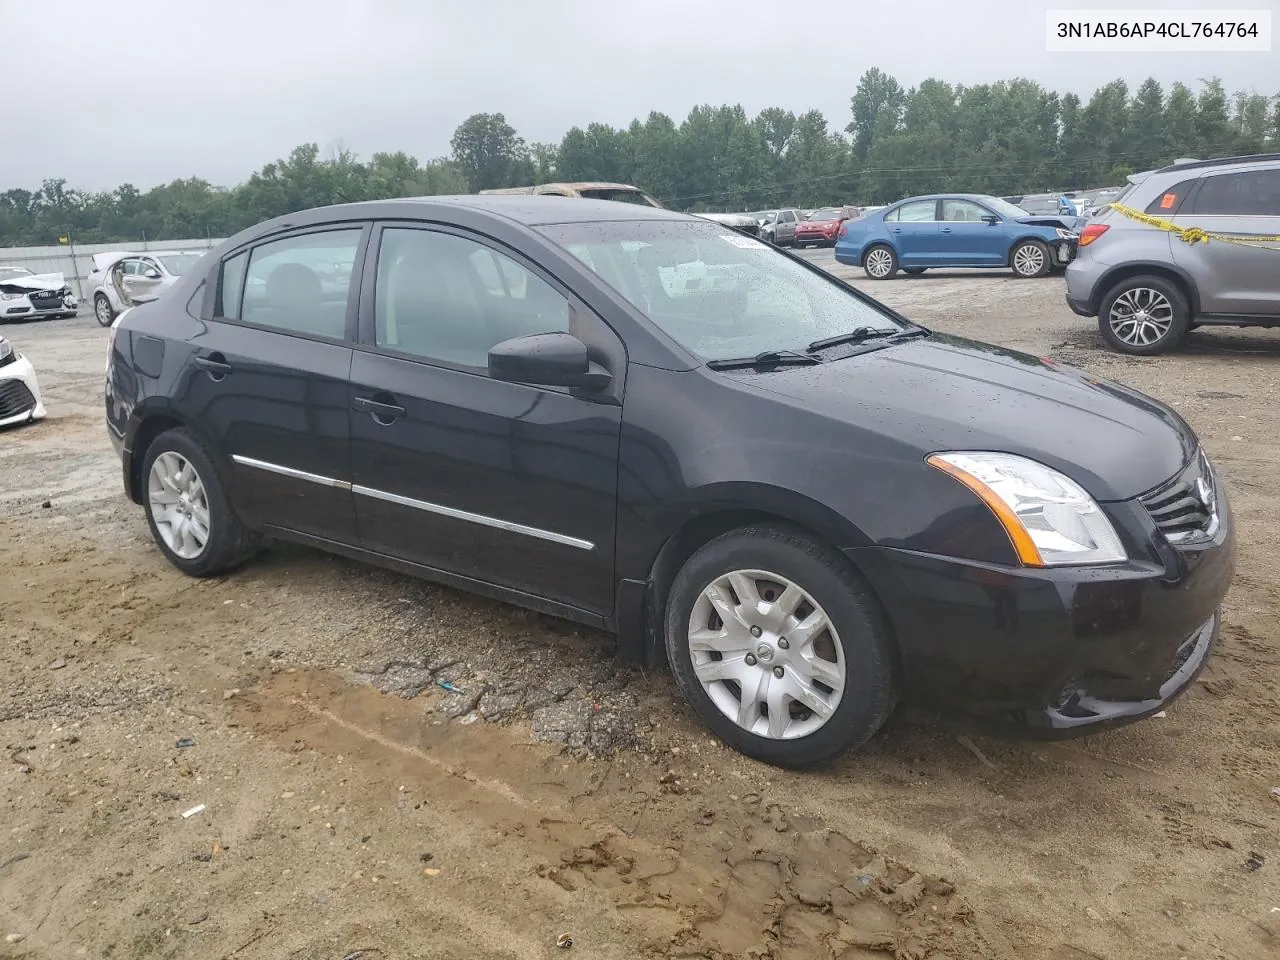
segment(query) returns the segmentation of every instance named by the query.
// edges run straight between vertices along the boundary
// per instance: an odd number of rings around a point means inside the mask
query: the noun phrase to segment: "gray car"
[[[769,210],[759,211],[750,215],[757,218],[760,226],[760,237],[779,246],[786,246],[794,244],[796,227],[802,218],[799,210],[791,207],[777,210]]]
[[[1176,229],[1169,231],[1108,208],[1090,220],[1080,236],[1077,258],[1066,268],[1067,303],[1080,316],[1098,317],[1101,334],[1113,349],[1130,354],[1153,355],[1175,347],[1192,328],[1209,325],[1244,326],[1280,326],[1280,243],[1263,239],[1280,235],[1280,154],[1203,161],[1180,161],[1155,171],[1130,177],[1130,185],[1112,202],[1157,218]],[[1209,234],[1208,239],[1191,242],[1179,235],[1192,227]]]

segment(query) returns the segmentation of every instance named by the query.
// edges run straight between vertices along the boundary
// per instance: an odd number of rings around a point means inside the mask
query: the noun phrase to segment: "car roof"
[[[431,217],[451,209],[464,209],[500,217],[528,226],[568,223],[645,220],[687,220],[696,218],[673,211],[640,204],[549,195],[442,195],[362,202],[314,208],[280,217],[258,226],[265,227],[269,224],[277,228],[306,225],[331,219],[335,213],[354,218],[385,219]]]
[[[978,201],[983,200],[998,199],[994,195],[988,194],[956,193],[940,193],[938,194],[912,196],[896,202],[894,204],[912,201],[948,199],[962,199]]]

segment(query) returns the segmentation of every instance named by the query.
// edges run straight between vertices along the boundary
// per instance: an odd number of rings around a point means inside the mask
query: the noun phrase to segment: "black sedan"
[[[176,568],[198,577],[224,572],[251,557],[263,534],[297,541],[616,632],[623,657],[667,664],[695,711],[728,744],[773,764],[802,765],[828,758],[873,736],[902,694],[939,710],[1024,734],[1068,736],[1154,714],[1187,687],[1211,654],[1234,561],[1228,500],[1193,432],[1173,410],[1132,390],[1020,353],[929,332],[811,265],[716,223],[659,209],[582,199],[471,196],[345,205],[292,214],[240,233],[210,253],[158,301],[130,309],[112,330],[105,406],[128,497],[143,506],[157,543]]]

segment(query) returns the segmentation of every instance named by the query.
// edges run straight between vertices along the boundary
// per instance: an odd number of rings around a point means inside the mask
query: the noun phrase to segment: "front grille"
[[[0,419],[5,419],[16,416],[29,410],[35,406],[35,398],[25,384],[19,380],[9,380],[0,383]]]
[[[63,299],[62,294],[54,291],[29,294],[28,298],[35,310],[42,310],[59,309],[63,307]]]
[[[1217,529],[1217,492],[1212,470],[1203,452],[1197,452],[1186,468],[1169,481],[1152,491],[1141,496],[1140,500],[1158,529],[1171,543],[1186,542],[1211,536]]]

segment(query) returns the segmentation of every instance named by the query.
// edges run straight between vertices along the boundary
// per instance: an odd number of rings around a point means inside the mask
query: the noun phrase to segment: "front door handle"
[[[198,356],[194,358],[194,364],[210,373],[211,380],[220,381],[232,372],[232,367],[221,354],[215,353],[208,356]]]
[[[948,234],[952,232],[952,228],[947,227],[943,227],[941,231],[942,233],[946,233]]]
[[[370,397],[358,397],[353,398],[353,406],[356,410],[369,413],[375,421],[383,425],[388,425],[406,414],[406,410],[404,406]]]

